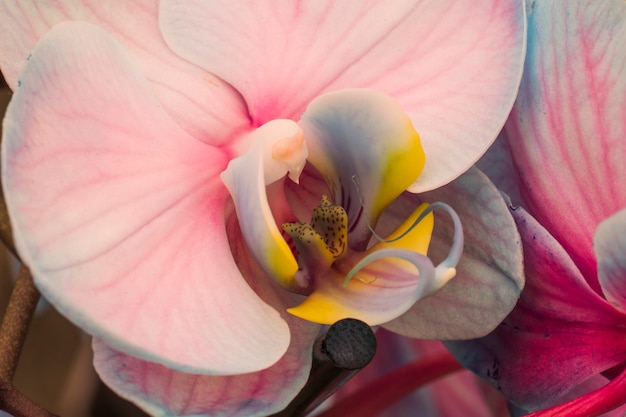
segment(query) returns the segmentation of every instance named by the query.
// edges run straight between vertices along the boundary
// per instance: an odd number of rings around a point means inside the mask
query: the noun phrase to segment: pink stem
[[[424,386],[441,377],[456,371],[464,369],[447,351],[412,362],[368,384],[318,415],[318,417],[346,417],[351,416],[372,417],[420,387]]]

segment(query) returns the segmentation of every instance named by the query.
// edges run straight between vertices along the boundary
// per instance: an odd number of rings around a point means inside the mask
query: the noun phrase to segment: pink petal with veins
[[[241,93],[246,102],[254,125],[260,125],[274,118],[297,118],[312,99],[324,92],[346,88],[363,87],[376,89],[394,97],[409,115],[422,139],[427,158],[425,170],[414,186],[414,191],[424,191],[447,183],[469,168],[496,138],[513,103],[520,79],[524,52],[525,32],[523,2],[494,0],[477,2],[440,1],[302,1],[251,1],[234,3],[226,0],[180,2],[166,0],[161,2],[161,26],[165,40],[175,52],[229,82]]]
[[[313,342],[320,330],[320,326],[294,317],[285,312],[287,306],[292,305],[301,297],[291,294],[274,284],[271,280],[254,261],[243,242],[234,212],[231,206],[227,211],[227,231],[234,239],[233,252],[244,275],[250,285],[264,301],[283,313],[284,319],[288,322],[292,336],[292,341],[286,353],[277,363],[262,371],[230,376],[210,376],[189,374],[176,371],[126,355],[111,348],[99,340],[95,340],[94,345],[96,369],[103,381],[121,396],[128,399],[154,415],[254,417],[270,415],[283,409],[304,385],[310,372]]]
[[[57,23],[70,20],[88,21],[103,28],[119,41],[132,56],[145,76],[149,80],[156,95],[170,115],[189,133],[200,139],[216,145],[231,142],[239,131],[249,128],[249,120],[245,106],[237,92],[217,77],[178,57],[165,44],[159,29],[157,0],[90,0],[82,1],[60,0],[7,0],[0,3],[0,67],[11,89],[16,89],[19,74],[26,64],[26,59],[38,40]]]
[[[626,194],[623,189],[623,180],[626,176],[626,75],[626,54],[623,47],[626,42],[626,3],[622,0],[568,2],[566,11],[563,4],[556,2],[533,2],[529,16],[529,40],[525,71],[518,98],[505,128],[515,163],[520,173],[524,197],[528,200],[530,211],[566,249],[591,285],[597,289],[596,262],[592,246],[592,237],[599,222],[626,205]]]
[[[251,372],[269,366],[280,358],[289,344],[289,329],[276,311],[261,301],[244,281],[231,253],[224,223],[224,206],[228,193],[218,176],[228,163],[225,153],[192,137],[169,118],[151,92],[149,85],[118,43],[100,29],[88,23],[74,22],[56,25],[35,48],[10,105],[4,123],[2,178],[18,251],[34,275],[37,286],[56,308],[84,329],[126,353],[183,370],[205,373]]]

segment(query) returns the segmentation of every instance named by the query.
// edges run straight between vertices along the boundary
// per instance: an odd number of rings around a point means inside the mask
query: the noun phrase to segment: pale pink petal
[[[484,338],[463,342],[454,342],[447,345],[462,364],[490,382],[512,402],[525,409],[530,410],[546,407],[592,376],[623,362],[626,358],[626,340],[624,336],[626,317],[593,291],[563,247],[553,238],[545,228],[520,207],[513,214],[523,239],[525,262],[526,285],[518,303],[513,311],[495,330]]]
[[[228,193],[218,177],[228,160],[222,152],[188,135],[164,113],[139,70],[130,61],[121,46],[100,29],[87,23],[73,22],[56,25],[35,48],[10,105],[4,123],[2,178],[17,248],[34,275],[36,284],[57,309],[87,331],[129,354],[185,370],[216,373],[253,371],[270,365],[280,358],[289,343],[289,329],[278,313],[261,301],[244,281],[232,257],[224,224],[224,206]]]
[[[623,47],[626,42],[626,3],[622,0],[594,1],[561,2],[533,2],[529,16],[529,43],[525,71],[519,95],[505,129],[515,163],[520,173],[524,197],[529,201],[529,210],[567,250],[592,286],[597,287],[596,264],[592,246],[592,237],[599,222],[626,205],[626,194],[623,188],[623,180],[626,176],[626,66],[626,54]]]
[[[161,1],[161,19],[163,35],[170,46],[183,57],[216,74],[230,83],[244,96],[254,124],[258,125],[275,118],[297,118],[312,99],[324,92],[353,87],[375,88],[394,97],[408,113],[422,138],[427,157],[424,173],[418,180],[415,191],[431,189],[450,181],[474,163],[493,141],[503,124],[512,105],[521,76],[525,35],[523,2],[494,0],[475,2],[443,1],[317,1],[297,2],[276,0],[236,2],[225,0],[180,2],[173,0]]]
[[[154,415],[251,417],[269,415],[281,410],[301,389],[310,371],[313,343],[321,327],[284,313],[292,335],[292,341],[285,355],[275,364],[263,371],[233,376],[205,376],[181,373],[156,364],[146,362],[118,352],[98,340],[94,344],[95,356],[94,365],[102,380],[121,396],[130,400]],[[296,302],[298,297],[283,290],[272,282],[254,262],[244,244],[237,244],[232,248],[245,277],[256,292],[267,302],[280,311],[284,311],[287,306]],[[236,242],[242,242],[235,215],[231,212],[228,216],[228,232],[236,237]]]
[[[601,222],[596,230],[593,242],[596,256],[598,261],[598,277],[605,296],[616,308],[626,312],[626,209],[623,209]]]
[[[457,275],[437,293],[419,301],[404,315],[384,326],[392,331],[415,338],[450,339],[462,339],[479,337],[494,329],[513,308],[523,287],[524,281],[521,242],[508,206],[498,191],[485,175],[476,169],[471,169],[449,185],[421,195],[421,199],[431,202],[442,201],[454,208],[460,217],[465,237],[465,249],[457,268]],[[453,228],[447,214],[436,213],[433,236],[429,256],[433,259],[443,259],[450,250]],[[408,196],[391,208],[396,217],[406,216],[405,211],[416,204],[415,197]]]
[[[239,95],[228,85],[215,76],[180,58],[171,51],[164,42],[159,29],[157,0],[88,0],[84,1],[62,0],[7,0],[0,3],[0,67],[11,89],[16,89],[19,74],[26,64],[26,60],[37,41],[53,26],[61,21],[80,20],[91,22],[105,29],[121,42],[134,59],[145,76],[152,84],[154,92],[165,108],[180,125],[192,135],[213,144],[223,144],[233,140],[237,131],[248,128],[249,122],[246,110]]]

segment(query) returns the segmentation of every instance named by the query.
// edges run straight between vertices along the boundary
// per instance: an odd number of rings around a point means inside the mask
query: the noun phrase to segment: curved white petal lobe
[[[272,198],[283,201],[282,180],[287,176],[297,182],[306,162],[306,158],[308,154],[302,131],[295,122],[282,119],[269,122],[252,132],[247,140],[253,145],[247,152],[231,161],[221,177],[231,193],[245,240],[256,259],[263,267],[266,273],[286,289],[298,291],[300,284],[293,279],[298,267],[295,258],[277,226],[268,197],[266,187],[276,183],[272,190]],[[274,206],[279,204],[273,200]]]
[[[391,97],[378,91],[367,89],[346,89],[322,95],[311,102],[298,123],[302,127],[309,149],[309,161],[324,177],[331,191],[333,203],[346,209],[349,218],[348,229],[349,235],[348,244],[354,249],[364,249],[371,235],[369,228],[374,227],[382,211],[410,185],[421,174],[425,158],[419,136],[402,107]]]

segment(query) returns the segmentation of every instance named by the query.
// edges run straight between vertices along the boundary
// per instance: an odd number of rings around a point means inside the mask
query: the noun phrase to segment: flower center
[[[384,212],[420,175],[425,159],[419,136],[399,104],[385,94],[371,90],[353,89],[325,94],[313,100],[299,121],[274,120],[252,132],[246,143],[252,144],[245,153],[231,161],[222,178],[232,195],[245,242],[257,261],[269,276],[287,290],[308,296],[304,302],[288,311],[304,319],[329,324],[346,317],[358,318],[373,326],[388,321],[403,313],[418,300],[436,291],[453,277],[462,246],[462,234],[456,214],[452,211],[455,227],[455,242],[448,258],[436,268],[426,255],[433,227],[432,209],[438,204],[414,206],[395,217],[395,224],[402,223],[397,230],[384,238],[376,232]],[[285,181],[299,182],[305,165],[321,175],[326,185],[292,186],[305,194],[324,195],[316,208],[308,204],[306,198],[288,199],[285,190]],[[310,222],[293,220],[307,218],[312,213]],[[289,236],[294,245],[286,243],[285,235]]]
[[[292,239],[296,247],[299,267],[295,277],[301,286],[310,289],[313,278],[329,268],[335,261],[346,253],[348,236],[348,216],[344,208],[332,204],[326,195],[323,195],[321,203],[314,208],[311,223],[297,222],[287,222],[282,225],[283,229]]]

